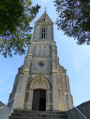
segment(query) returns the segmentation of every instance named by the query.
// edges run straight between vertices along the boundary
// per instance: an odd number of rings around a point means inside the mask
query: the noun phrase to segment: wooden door
[[[34,90],[33,99],[32,110],[39,110],[40,97],[40,90]]]
[[[46,90],[38,89],[36,89],[35,91],[34,89],[33,98],[32,110],[41,111],[45,111],[46,109]]]
[[[45,111],[46,109],[46,90],[40,90],[40,101],[39,110],[41,111]]]

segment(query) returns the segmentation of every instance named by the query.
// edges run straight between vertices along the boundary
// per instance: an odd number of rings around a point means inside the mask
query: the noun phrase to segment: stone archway
[[[51,104],[50,100],[51,96],[50,85],[49,81],[44,77],[42,76],[38,76],[40,77],[37,77],[33,79],[32,80],[29,87],[28,91],[29,93],[27,105],[27,109],[33,110],[31,109],[35,108],[33,106],[33,100],[35,100],[34,94],[35,95],[34,93],[36,89],[37,91],[38,89],[39,93],[43,91],[43,89],[46,93],[46,99],[45,98],[44,96],[43,99],[46,100],[46,105],[45,109],[46,107],[46,109],[41,110],[43,111],[46,110],[50,110],[51,108]],[[36,110],[39,110],[41,109],[38,109],[38,106]],[[40,108],[43,108],[41,107],[40,106],[39,104],[39,107]],[[38,98],[40,98],[39,96]]]

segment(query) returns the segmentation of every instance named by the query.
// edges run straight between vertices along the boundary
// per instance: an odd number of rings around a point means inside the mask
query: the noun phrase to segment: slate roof
[[[53,23],[52,21],[46,12],[46,10],[43,15],[36,21],[36,23],[44,21],[46,22]]]

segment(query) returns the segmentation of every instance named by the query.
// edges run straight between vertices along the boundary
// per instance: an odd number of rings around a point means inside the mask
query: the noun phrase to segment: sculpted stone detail
[[[30,85],[30,88],[35,89],[39,89],[40,88],[48,90],[49,89],[50,91],[50,85],[48,81],[48,80],[43,77],[38,77],[34,79],[33,79]]]

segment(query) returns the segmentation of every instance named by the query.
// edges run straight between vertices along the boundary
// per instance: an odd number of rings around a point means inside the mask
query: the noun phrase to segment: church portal
[[[32,110],[43,111],[47,110],[46,109],[46,90],[39,89],[35,89],[37,90],[34,90],[33,99]]]

